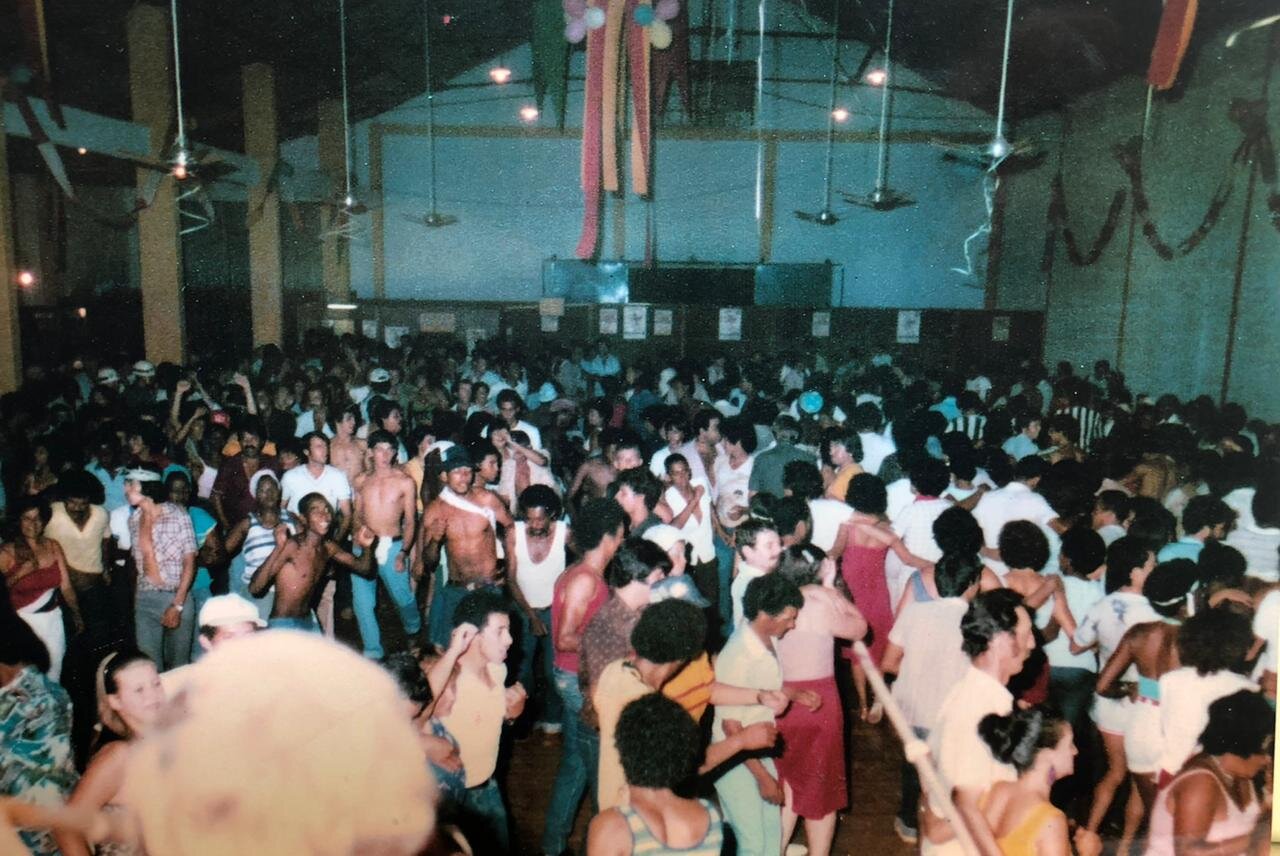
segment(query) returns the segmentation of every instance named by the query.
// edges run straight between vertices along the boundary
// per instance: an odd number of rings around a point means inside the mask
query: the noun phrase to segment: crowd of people
[[[93,358],[29,369],[23,388],[0,398],[0,503],[7,526],[0,554],[0,834],[35,854],[539,852],[829,854],[850,795],[851,719],[898,731],[906,748],[900,790],[894,833],[924,853],[1051,854],[1141,853],[1261,854],[1268,847],[1280,597],[1280,426],[1249,418],[1242,406],[1135,393],[1104,360],[1079,375],[1071,365],[928,366],[891,352],[672,359],[654,350],[624,364],[607,345],[533,353],[529,344],[408,338],[398,348],[318,329],[290,354],[269,345],[233,364],[155,365]],[[505,760],[535,731],[560,744],[555,773],[539,781],[504,781]],[[513,838],[506,798],[516,788],[550,793],[538,840]],[[583,802],[592,808],[585,842],[573,834]],[[919,764],[936,771],[943,788],[922,788]]]

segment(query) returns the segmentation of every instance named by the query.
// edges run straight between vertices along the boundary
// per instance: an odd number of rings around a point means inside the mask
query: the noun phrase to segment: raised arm
[[[255,598],[263,598],[273,583],[280,569],[288,562],[292,560],[297,550],[297,542],[289,537],[285,526],[281,524],[275,528],[276,547],[263,563],[253,574],[248,585],[248,592]]]

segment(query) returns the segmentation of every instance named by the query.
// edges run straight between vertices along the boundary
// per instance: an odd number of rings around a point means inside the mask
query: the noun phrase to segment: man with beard
[[[211,498],[214,510],[222,531],[228,531],[248,515],[254,505],[254,497],[249,487],[249,481],[260,468],[276,469],[274,459],[262,455],[262,441],[263,431],[260,420],[252,416],[245,416],[241,422],[237,433],[241,452],[225,460],[220,467],[211,492]]]

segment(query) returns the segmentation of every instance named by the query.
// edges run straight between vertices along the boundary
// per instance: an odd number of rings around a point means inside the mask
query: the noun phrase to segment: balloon
[[[679,0],[659,0],[655,7],[655,11],[658,18],[665,21],[669,21],[678,15],[680,7]]]
[[[642,27],[649,26],[654,20],[654,8],[650,5],[645,5],[641,4],[636,6],[633,15],[635,22]]]
[[[571,18],[580,18],[585,14],[587,7],[585,0],[564,0],[563,4],[563,8],[566,14]]]
[[[659,20],[655,20],[649,28],[649,36],[651,44],[654,48],[661,50],[667,48],[671,45],[673,36],[671,28],[665,21]]]
[[[589,29],[598,29],[606,24],[606,14],[604,9],[599,7],[590,7],[585,12],[584,19],[586,24]]]
[[[587,23],[581,18],[575,18],[567,23],[564,31],[567,41],[574,44],[580,43],[585,38],[587,31]]]

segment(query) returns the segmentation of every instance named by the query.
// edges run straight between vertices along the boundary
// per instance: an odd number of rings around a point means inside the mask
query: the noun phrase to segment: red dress
[[[894,618],[885,572],[885,561],[889,545],[865,547],[850,542],[846,547],[841,563],[841,573],[857,608],[869,625],[868,635],[864,639],[873,661],[878,665],[884,653]],[[853,659],[852,649],[848,647],[842,649],[848,659]]]

